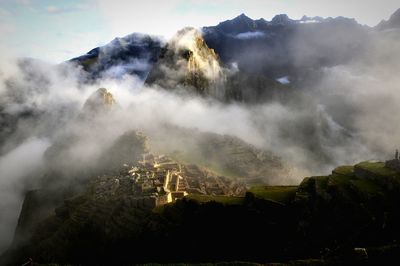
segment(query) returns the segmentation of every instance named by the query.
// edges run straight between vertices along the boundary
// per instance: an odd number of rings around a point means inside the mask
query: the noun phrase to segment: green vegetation
[[[398,246],[389,246],[399,241],[398,224],[399,210],[397,205],[400,195],[400,179],[394,178],[399,175],[385,167],[384,163],[364,162],[354,167],[344,166],[336,168],[331,175],[305,178],[299,186],[266,186],[260,185],[251,187],[245,197],[218,196],[191,194],[180,200],[151,209],[144,204],[140,205],[127,196],[130,185],[121,176],[118,189],[114,191],[114,176],[101,176],[93,180],[92,185],[82,195],[63,200],[63,204],[55,209],[55,214],[37,224],[28,250],[21,249],[9,254],[18,259],[32,256],[36,262],[47,262],[72,263],[80,265],[90,262],[102,263],[106,261],[108,265],[126,265],[151,261],[173,263],[169,256],[179,247],[181,264],[169,265],[187,265],[184,263],[207,261],[211,262],[197,265],[254,265],[240,262],[216,263],[227,258],[252,261],[254,254],[260,254],[261,262],[281,261],[273,265],[332,265],[329,260],[335,261],[359,259],[358,253],[353,250],[357,247],[378,247],[367,250],[372,266],[383,257],[398,253]],[[322,259],[285,261],[287,254],[296,259],[298,253],[305,254],[304,258],[312,258],[326,247],[340,247],[327,253]],[[258,239],[269,239],[261,246],[252,240],[256,234]],[[231,252],[224,254],[220,246],[222,240]],[[136,246],[135,256],[131,256],[131,246]],[[194,241],[185,241],[183,245],[181,240],[190,238]],[[241,246],[236,243],[245,243],[246,250]],[[168,243],[168,245],[154,245],[154,243]],[[194,172],[206,171],[201,169],[193,169]],[[345,242],[346,246],[336,244]],[[294,244],[293,249],[287,248]]]
[[[325,190],[328,186],[329,177],[325,176],[319,176],[317,177],[313,177],[315,181],[315,185],[318,190]]]
[[[249,192],[251,192],[256,197],[262,199],[266,199],[276,201],[282,203],[287,203],[294,199],[298,186],[255,186],[251,188],[250,188]]]
[[[352,175],[349,176],[341,174],[337,174],[334,172],[329,178],[329,185],[337,186],[342,185],[343,185],[349,182],[353,177]]]
[[[359,190],[366,193],[371,194],[376,194],[380,192],[381,190],[380,186],[379,186],[374,182],[370,180],[362,179],[358,179],[354,180],[351,180],[351,183]]]
[[[193,194],[186,196],[187,199],[191,199],[197,201],[201,203],[214,201],[220,203],[228,205],[240,205],[244,203],[244,197],[221,196],[201,195],[199,194]]]
[[[340,166],[333,170],[333,174],[349,176],[354,177],[354,166]]]
[[[358,164],[355,166],[365,170],[366,170],[374,174],[384,176],[395,176],[400,177],[400,174],[395,171],[385,167],[385,163],[381,162],[362,162]]]

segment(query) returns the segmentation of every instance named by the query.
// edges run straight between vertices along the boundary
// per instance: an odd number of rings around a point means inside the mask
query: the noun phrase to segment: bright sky
[[[388,19],[400,6],[400,2],[395,0],[247,0],[0,0],[0,45],[1,53],[38,58],[52,62],[60,62],[85,53],[93,48],[107,43],[117,36],[121,37],[134,32],[141,32],[162,35],[168,38],[178,30],[186,26],[198,27],[218,24],[218,22],[233,18],[242,13],[254,19],[263,18],[270,20],[274,15],[285,13],[294,19],[300,19],[303,15],[329,17],[343,16],[357,19],[359,23],[374,26],[383,19]]]

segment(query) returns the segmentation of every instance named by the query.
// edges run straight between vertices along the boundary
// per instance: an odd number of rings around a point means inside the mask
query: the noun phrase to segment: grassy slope
[[[370,179],[360,177],[355,175],[354,169],[355,167],[360,168],[369,172],[373,175],[375,174],[378,178],[386,176],[391,177],[400,178],[400,174],[390,169],[386,168],[384,163],[380,162],[363,162],[353,166],[342,166],[337,168],[333,170],[331,175],[327,176],[312,177],[303,181],[304,182],[310,179],[315,180],[315,184],[317,191],[321,192],[328,191],[333,188],[337,189],[343,193],[348,193],[350,192],[346,189],[351,187],[351,191],[356,191],[365,195],[376,195],[384,192],[382,187],[380,183]]]
[[[288,203],[294,199],[297,190],[297,186],[255,186],[248,190],[248,192],[252,193],[255,197],[261,199],[274,201],[285,204]],[[186,198],[198,201],[203,203],[208,202],[214,201],[220,203],[230,205],[239,205],[243,204],[245,198],[243,197],[220,196],[202,195],[190,194]]]
[[[340,166],[333,170],[332,175],[326,176],[312,177],[315,181],[316,186],[318,191],[324,191],[329,187],[343,187],[350,186],[357,190],[366,194],[376,194],[381,192],[381,187],[373,181],[356,177],[354,173],[354,166]],[[275,201],[281,203],[287,204],[293,200],[297,192],[298,186],[253,186],[247,191],[253,194],[256,198]],[[240,204],[243,202],[243,198],[238,197],[199,195],[189,195],[187,198],[202,202],[214,201],[226,204]],[[379,175],[393,176],[397,176],[397,173],[384,167],[384,163],[378,163],[364,162],[357,165],[357,167],[361,167]]]
[[[244,197],[240,197],[222,196],[200,195],[198,194],[190,194],[192,195],[188,195],[186,198],[198,201],[203,203],[206,202],[214,201],[220,203],[230,205],[239,205],[243,204],[244,200]]]
[[[362,162],[356,165],[356,167],[358,167],[368,171],[374,174],[375,174],[383,176],[392,176],[399,177],[400,179],[400,173],[398,173],[395,171],[385,167],[385,163],[381,162]]]
[[[353,175],[354,177],[354,166],[340,166],[333,170],[333,174],[348,176],[352,177]]]
[[[294,199],[298,186],[255,186],[251,188],[248,191],[254,194],[256,198],[265,199],[279,202],[284,204],[289,202]]]

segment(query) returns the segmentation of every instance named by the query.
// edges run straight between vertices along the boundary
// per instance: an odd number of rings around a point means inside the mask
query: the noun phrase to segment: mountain
[[[309,18],[305,16],[300,20],[293,20],[284,14],[275,16],[270,22],[263,19],[253,20],[243,14],[233,19],[223,22],[215,26],[203,27],[203,36],[208,46],[214,49],[226,65],[235,63],[242,72],[261,75],[275,79],[285,76],[293,76],[294,81],[308,68],[317,69],[328,66],[343,64],[356,57],[363,49],[368,36],[369,29],[358,24],[355,20],[341,17],[324,19],[320,18]]]
[[[400,9],[398,9],[389,19],[388,21],[384,20],[377,25],[376,28],[376,29],[381,30],[395,29],[399,29],[400,27]]]
[[[169,125],[165,125],[149,135],[152,145],[159,148],[154,151],[160,154],[167,154],[177,161],[200,166],[208,169],[218,174],[233,178],[240,178],[247,184],[255,181],[268,184],[273,183],[281,178],[289,175],[290,169],[283,160],[269,151],[257,148],[239,138],[227,135],[223,135]],[[173,136],[175,140],[170,142],[165,141],[165,135]]]
[[[111,109],[116,106],[116,101],[111,93],[107,91],[108,90],[104,88],[100,88],[89,97],[86,101],[83,107],[83,111],[84,113],[88,113],[99,112]]]
[[[192,87],[197,92],[204,95],[213,95],[217,96],[219,93],[218,89],[223,89],[217,84],[224,79],[224,75],[223,70],[220,65],[219,59],[214,50],[209,48],[202,37],[200,32],[192,28],[187,28],[178,32],[171,40],[164,49],[157,62],[154,66],[146,80],[146,84],[151,85],[157,85],[166,89],[175,89],[180,86]]]
[[[149,86],[155,85],[168,90],[183,91],[191,91],[204,96],[213,97],[220,100],[227,101],[255,102],[273,98],[273,95],[285,94],[289,89],[284,85],[263,75],[252,74],[230,69],[223,63],[213,49],[209,48],[203,37],[199,31],[191,28],[187,28],[178,32],[171,40],[163,50],[157,62],[149,74],[145,82]]]
[[[263,101],[280,92],[280,86],[290,83],[296,86],[319,77],[319,71],[325,67],[346,64],[366,52],[370,37],[371,28],[358,24],[354,19],[341,17],[324,19],[320,17],[309,18],[305,16],[299,20],[294,20],[283,14],[277,15],[270,21],[263,19],[254,20],[242,14],[234,19],[222,22],[215,26],[203,27],[200,32],[193,29],[182,29],[166,44],[158,38],[146,35],[134,34],[116,39],[109,44],[92,50],[87,54],[69,61],[79,65],[94,79],[105,76],[120,77],[125,74],[135,75],[149,85],[156,85],[168,89],[185,88],[184,90],[195,91],[203,95],[210,95],[216,98],[248,102]],[[241,81],[250,81],[259,80],[249,85]],[[286,80],[283,85],[281,80]]]
[[[164,46],[164,42],[158,37],[136,33],[132,34],[122,38],[117,38],[105,46],[95,48],[86,54],[68,61],[81,66],[86,72],[90,73],[90,78],[93,79],[101,77],[110,77],[119,78],[126,74],[136,75],[141,79],[145,78],[155,62],[156,62],[163,46]]]
[[[277,85],[273,81],[285,79],[290,81],[294,86],[303,84],[318,77],[318,72],[325,67],[347,64],[368,52],[369,46],[379,36],[373,35],[373,29],[359,24],[353,19],[342,17],[331,18],[311,17],[304,16],[299,20],[290,19],[286,14],[278,14],[270,21],[263,19],[254,20],[242,13],[236,18],[222,22],[215,26],[209,26],[201,28],[201,33],[193,30],[185,29],[177,33],[170,41],[166,43],[156,37],[135,33],[122,38],[117,38],[107,45],[93,49],[87,54],[69,61],[79,64],[93,79],[104,76],[120,77],[125,74],[136,75],[148,84],[156,84],[167,88],[171,88],[178,84],[188,85],[198,91],[220,95],[216,98],[226,98],[235,99],[240,101],[251,97],[236,95],[242,93],[235,90],[228,92],[215,91],[209,83],[218,84],[216,77],[224,79],[228,76],[221,69],[236,69],[236,75],[247,75],[243,77],[232,77],[236,80],[252,80],[254,76],[259,79],[264,78],[267,90]],[[382,21],[375,29],[382,30],[400,27],[400,9],[392,15],[388,21]],[[178,71],[184,60],[197,68],[189,71],[185,74]],[[197,51],[182,46],[189,35],[192,39],[190,46]],[[164,66],[172,70],[173,76],[166,72]],[[172,50],[177,44],[182,45],[176,52]],[[256,91],[265,91],[265,88],[255,88]],[[240,83],[239,87],[247,87]],[[255,98],[260,98],[257,92]],[[202,71],[197,67],[202,66]],[[207,72],[205,67],[208,63]]]

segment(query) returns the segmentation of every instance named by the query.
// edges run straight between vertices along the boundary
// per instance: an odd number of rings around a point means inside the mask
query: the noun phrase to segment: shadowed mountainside
[[[353,166],[338,167],[328,176],[306,178],[298,187],[253,187],[243,198],[210,196],[190,197],[151,210],[146,207],[132,206],[130,199],[131,191],[126,187],[130,184],[117,175],[108,175],[92,179],[82,194],[66,200],[45,220],[36,225],[33,236],[27,244],[9,250],[1,259],[14,258],[14,262],[32,256],[35,261],[43,263],[84,264],[117,264],[153,262],[163,263],[225,261],[230,260],[264,262],[297,260],[304,259],[299,265],[316,262],[320,265],[340,265],[347,263],[366,265],[386,264],[397,258],[400,214],[396,206],[400,190],[400,173],[386,167],[384,163],[374,162],[364,162]],[[26,198],[25,206],[33,203],[31,196]],[[20,216],[24,218],[29,211],[25,207]],[[115,188],[114,178],[120,178],[120,184]],[[17,232],[21,232],[24,226],[21,222]],[[174,253],[179,248],[179,257]],[[128,252],[134,247],[135,253]],[[219,249],[222,242],[225,248]],[[260,241],[254,241],[255,235]]]

